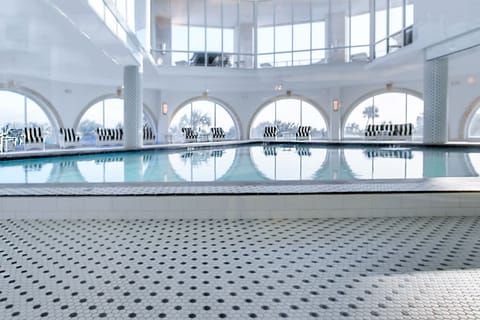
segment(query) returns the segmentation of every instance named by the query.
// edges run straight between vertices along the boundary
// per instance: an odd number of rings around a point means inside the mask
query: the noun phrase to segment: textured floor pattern
[[[425,218],[252,220],[175,220],[0,220],[0,319],[159,319],[219,319],[283,319],[480,319],[480,218],[474,217]]]

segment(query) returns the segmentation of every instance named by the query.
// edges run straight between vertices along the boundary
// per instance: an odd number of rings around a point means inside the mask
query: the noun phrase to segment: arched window
[[[466,129],[467,127],[466,138],[469,139],[480,139],[480,98],[478,98],[475,105],[474,106],[467,122],[467,124]]]
[[[187,103],[180,107],[171,120],[168,133],[177,138],[182,136],[181,128],[186,127],[190,127],[200,134],[209,134],[211,127],[220,127],[224,129],[226,139],[238,139],[238,130],[232,117],[225,107],[214,101],[204,100],[194,100]]]
[[[55,143],[56,138],[51,119],[37,102],[26,96],[20,93],[8,90],[0,90],[0,131],[4,131],[7,127],[11,129],[22,129],[26,127],[38,127],[42,128],[42,135],[45,139],[45,144]]]
[[[414,127],[413,138],[419,140],[423,139],[423,116],[424,104],[422,99],[408,93],[402,92],[388,92],[371,96],[363,100],[353,107],[344,124],[343,133],[343,138],[363,138],[366,126],[370,124],[381,124],[390,123],[395,124],[412,123]]]
[[[124,115],[124,103],[122,98],[108,98],[99,101],[88,107],[80,119],[77,130],[81,135],[81,142],[84,144],[95,144],[95,131],[97,127],[110,128],[118,128],[123,127]],[[144,126],[147,124],[155,130],[156,126],[154,121],[146,111],[144,106],[143,119]]]
[[[327,137],[327,127],[325,119],[318,109],[308,102],[299,98],[281,98],[264,106],[256,115],[250,127],[250,138],[263,138],[264,130],[265,126],[275,126],[278,128],[279,136],[295,137],[295,134],[299,126],[312,126],[311,134],[313,138],[321,139]]]

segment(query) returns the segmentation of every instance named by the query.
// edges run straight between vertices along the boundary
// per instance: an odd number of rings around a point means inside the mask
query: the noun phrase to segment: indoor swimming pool
[[[294,143],[259,143],[253,144],[230,146],[193,147],[174,149],[155,149],[136,151],[41,157],[0,161],[0,184],[96,183],[130,183],[199,182],[272,182],[295,181],[325,182],[334,181],[361,181],[389,179],[399,179],[403,180],[445,177],[476,177],[480,171],[480,148],[400,146],[364,145],[347,145],[343,146],[319,144]]]

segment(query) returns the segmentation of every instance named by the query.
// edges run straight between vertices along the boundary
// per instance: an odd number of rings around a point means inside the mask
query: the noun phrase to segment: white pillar
[[[345,37],[345,21],[346,13],[344,8],[338,8],[334,7],[331,12],[327,20],[326,36],[327,42],[327,46],[329,49],[326,53],[327,63],[345,63],[345,50],[344,48],[346,44]]]
[[[445,144],[448,140],[447,102],[448,78],[448,57],[425,61],[424,68],[424,143],[433,144]]]
[[[142,75],[143,71],[141,66],[124,66],[124,131],[125,149],[137,149],[142,147],[143,143],[143,134],[142,130],[143,120],[143,102],[142,79]]]
[[[243,68],[254,68],[254,60],[252,56],[255,50],[254,46],[253,35],[254,25],[250,23],[240,23],[236,28],[235,33],[240,35],[239,37],[235,37],[235,43],[234,47],[236,52],[241,53],[236,61],[238,63],[238,67]]]

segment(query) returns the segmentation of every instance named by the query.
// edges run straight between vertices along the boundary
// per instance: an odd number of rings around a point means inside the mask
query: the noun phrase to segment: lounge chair
[[[117,128],[113,129],[109,128],[97,128],[96,131],[96,146],[118,145],[123,144],[123,129],[121,128]]]
[[[211,129],[210,127],[212,138],[213,141],[220,140],[226,139],[225,138],[225,134],[223,128],[219,127],[212,127]]]
[[[198,133],[194,131],[193,130],[191,127],[183,127],[181,130],[184,135],[184,138],[185,142],[196,142],[198,137]]]
[[[299,126],[297,131],[296,134],[296,139],[299,140],[310,140],[311,138],[311,126]]]
[[[25,128],[24,129],[24,150],[26,151],[32,149],[40,149],[45,150],[45,141],[42,135],[42,131],[40,127],[27,127]]]
[[[80,145],[80,137],[76,134],[75,129],[71,128],[61,128],[59,129],[60,135],[59,144],[60,148],[76,147]]]
[[[147,145],[148,144],[155,144],[156,142],[156,136],[153,130],[154,129],[149,126],[144,126],[143,129],[143,144]]]
[[[263,137],[266,139],[272,139],[276,140],[278,135],[278,128],[275,126],[266,126],[264,129],[264,133]]]

